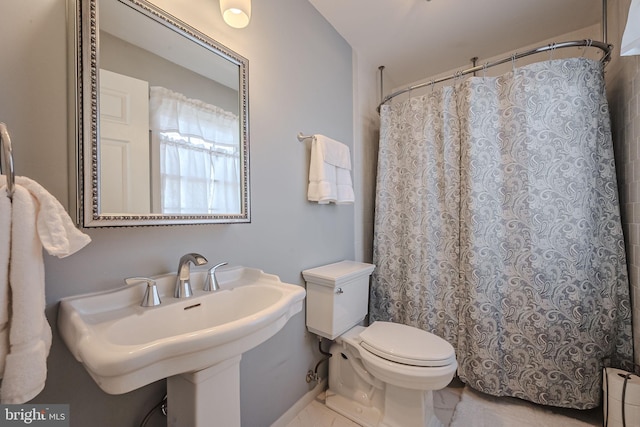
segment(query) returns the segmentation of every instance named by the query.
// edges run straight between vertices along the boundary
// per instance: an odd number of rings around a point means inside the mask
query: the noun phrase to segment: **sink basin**
[[[219,269],[216,274],[221,289],[214,292],[202,291],[207,270],[192,271],[191,278],[194,296],[184,299],[173,298],[176,274],[168,274],[155,277],[162,304],[154,307],[141,307],[140,303],[146,288],[146,282],[109,291],[71,297],[61,300],[58,317],[58,329],[67,346],[78,361],[82,363],[101,389],[110,394],[125,393],[155,381],[175,375],[199,371],[235,357],[267,340],[281,329],[292,316],[301,311],[305,292],[303,287],[281,282],[278,276],[267,274],[260,270],[243,267]]]

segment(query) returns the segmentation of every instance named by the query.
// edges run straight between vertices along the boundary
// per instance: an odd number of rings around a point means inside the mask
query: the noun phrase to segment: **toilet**
[[[446,387],[454,377],[457,367],[454,349],[448,342],[433,334],[414,327],[395,323],[377,321],[366,327],[360,325],[368,313],[369,278],[375,267],[371,264],[349,261],[343,261],[303,271],[303,276],[307,284],[306,324],[309,331],[321,337],[334,341],[330,349],[328,389],[326,393],[326,406],[364,427],[441,427],[442,423],[435,415],[432,392]]]

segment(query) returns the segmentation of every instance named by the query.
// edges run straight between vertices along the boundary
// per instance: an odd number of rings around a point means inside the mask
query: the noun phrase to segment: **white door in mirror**
[[[149,87],[148,82],[102,69],[100,69],[100,174],[100,190],[101,212],[109,214],[120,213],[148,214],[151,210],[149,189],[150,185],[149,160]]]

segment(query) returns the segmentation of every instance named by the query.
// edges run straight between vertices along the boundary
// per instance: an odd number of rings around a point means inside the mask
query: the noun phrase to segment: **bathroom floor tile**
[[[460,400],[464,388],[452,385],[444,389],[433,392],[434,408],[436,415],[440,420],[444,426],[448,426],[450,423],[456,406]]]
[[[314,400],[308,405],[297,415],[295,419],[290,422],[286,427],[359,427],[357,424],[328,408],[320,400]]]
[[[297,416],[285,427],[359,427],[359,425],[345,417],[335,412],[324,405],[324,393],[321,393],[318,397],[297,414]],[[451,385],[444,389],[434,392],[434,406],[436,414],[445,427],[450,425],[456,406],[460,401],[464,388],[464,384],[454,382]],[[599,410],[585,411],[577,411],[552,409],[553,412],[558,412],[575,419],[579,419],[592,425],[602,425],[601,416]],[[540,412],[549,410],[549,408],[543,407]]]
[[[339,414],[324,405],[324,393],[321,393],[318,397],[297,414],[296,418],[289,423],[286,427],[359,427],[358,424]],[[442,390],[434,392],[434,405],[436,414],[446,427],[448,426],[453,414],[455,407],[460,400],[463,387],[450,386]]]

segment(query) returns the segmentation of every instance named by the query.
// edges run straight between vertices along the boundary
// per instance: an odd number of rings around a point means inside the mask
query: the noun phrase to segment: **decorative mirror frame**
[[[134,9],[149,18],[237,65],[239,69],[240,120],[241,212],[237,214],[194,215],[130,214],[123,215],[101,214],[99,203],[99,87],[98,0],[68,0],[68,8],[70,29],[68,50],[71,64],[68,74],[68,86],[72,92],[69,104],[69,133],[75,136],[69,151],[70,213],[75,213],[77,224],[82,227],[110,227],[224,223],[250,223],[249,146],[248,117],[248,60],[209,37],[145,0],[114,0]]]

